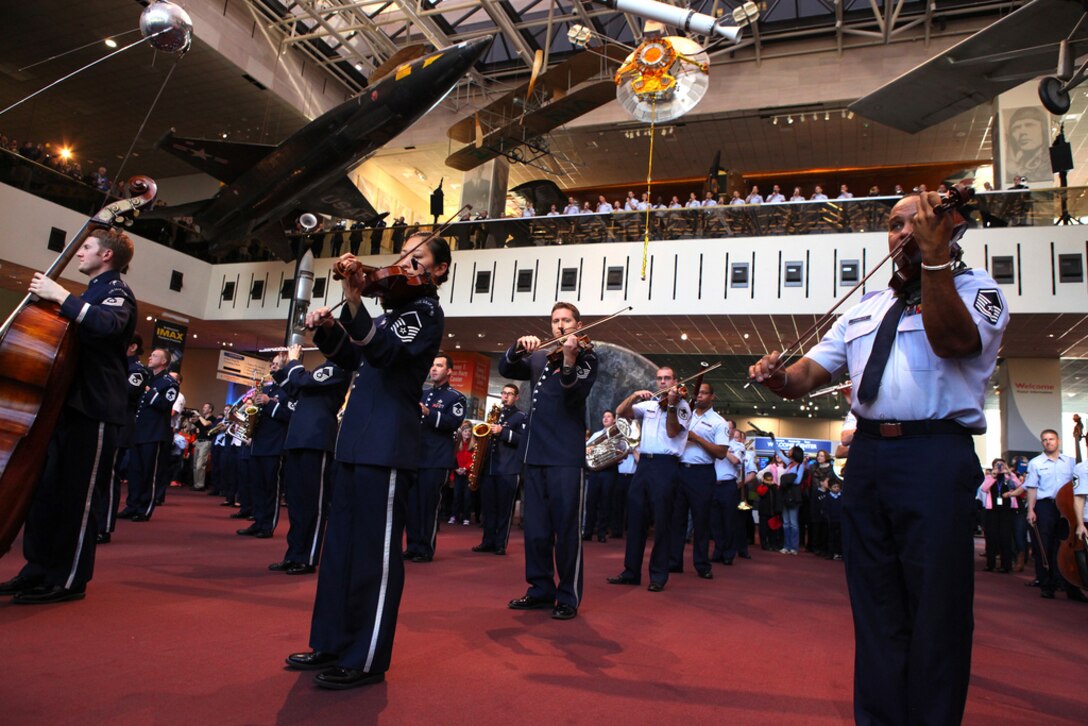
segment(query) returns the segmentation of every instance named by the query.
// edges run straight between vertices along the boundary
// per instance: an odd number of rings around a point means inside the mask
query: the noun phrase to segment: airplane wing
[[[578,53],[544,72],[537,78],[534,93],[541,94],[557,99],[565,95],[570,89],[600,73],[608,60],[620,63],[630,50],[614,44],[609,44],[603,48],[597,48]],[[525,111],[529,81],[526,81],[478,112],[485,134],[511,121]],[[447,134],[451,139],[464,143],[472,142],[475,138],[475,119],[476,113],[450,126]]]
[[[590,85],[527,115],[522,119],[485,136],[483,146],[477,149],[473,143],[446,158],[446,165],[458,170],[467,171],[501,155],[506,155],[529,140],[553,130],[615,99],[615,84],[610,80]]]
[[[906,132],[914,133],[971,109],[1028,80],[1047,73],[1053,73],[1057,65],[1058,41],[1065,39],[1085,11],[1085,5],[1078,0],[1035,0],[850,105],[850,110],[875,121]],[[1088,40],[1088,28],[1082,28],[1075,40],[1079,46]]]
[[[172,130],[159,140],[158,147],[188,163],[199,170],[226,184],[231,183],[254,166],[277,147],[273,145],[255,144],[203,139],[176,137]]]
[[[315,213],[325,214],[330,216],[355,220],[367,223],[379,216],[377,212],[355,185],[347,176],[341,179],[315,193],[299,199],[298,204],[299,208]]]

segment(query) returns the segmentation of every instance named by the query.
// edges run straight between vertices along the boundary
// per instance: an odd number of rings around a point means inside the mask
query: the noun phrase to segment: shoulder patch
[[[687,408],[681,407],[677,407],[677,416],[679,420],[686,421],[690,417],[690,413]]]
[[[333,373],[332,366],[324,366],[313,371],[312,376],[313,380],[318,383],[322,383],[332,377]]]
[[[102,301],[101,305],[108,306],[123,306],[127,300],[123,297],[111,296]]]
[[[460,400],[454,404],[452,408],[452,411],[455,416],[464,416],[464,402]]]
[[[169,388],[164,395],[167,401],[173,402],[176,400],[178,393],[178,389],[174,388]]]
[[[407,343],[413,341],[422,329],[422,324],[418,313],[413,310],[409,310],[398,316],[392,323],[390,327],[395,335],[403,342]]]
[[[128,380],[131,386],[138,387],[142,385],[144,381],[144,376],[138,372],[134,372],[129,376]]]
[[[991,288],[992,289],[980,289],[977,293],[973,305],[976,310],[987,320],[992,324],[996,325],[1003,310],[1003,305],[999,291]]]
[[[298,401],[292,400],[287,402],[287,406],[289,410],[294,411],[296,410],[297,402]]]

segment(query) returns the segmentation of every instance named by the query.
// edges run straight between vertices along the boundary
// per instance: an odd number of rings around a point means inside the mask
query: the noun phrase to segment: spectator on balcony
[[[703,200],[701,206],[708,207],[717,206],[717,202],[712,191],[707,191]]]
[[[763,197],[760,195],[758,186],[753,185],[749,194],[745,200],[745,204],[762,204],[764,201]]]
[[[805,201],[806,197],[802,194],[802,190],[800,186],[795,186],[792,195],[789,200],[791,202],[796,202]]]
[[[40,144],[36,146],[31,142],[27,140],[19,150],[20,155],[32,161],[39,161],[43,155],[43,150]]]
[[[894,195],[900,197],[904,196],[905,193],[903,188],[900,184],[896,184],[894,188]]]
[[[817,201],[825,201],[829,198],[824,194],[821,186],[817,185],[814,188],[814,193],[810,200]]]
[[[623,209],[627,211],[636,211],[638,208],[638,202],[633,191],[628,191],[626,199],[624,200]]]
[[[635,208],[638,211],[645,211],[650,209],[650,204],[648,194],[644,192],[641,195],[640,200],[636,203]]]
[[[664,202],[663,197],[659,195],[656,198],[655,202],[652,206],[653,209],[666,209],[667,205]]]
[[[677,195],[673,195],[668,206],[669,209],[673,209],[682,208],[682,206]]]
[[[1026,177],[1016,176],[1013,179],[1013,184],[1011,187],[1012,190],[1025,190],[1029,189],[1026,183]]]
[[[521,213],[521,217],[525,218],[529,217],[533,217],[537,216],[535,209],[532,203],[528,202],[523,208]]]
[[[603,194],[598,196],[597,210],[595,210],[599,213],[608,213],[610,214],[613,210],[612,204],[607,201],[606,197]]]
[[[614,211],[624,211],[624,204],[619,200],[614,201],[612,206]]]
[[[391,226],[391,241],[393,253],[400,254],[404,244],[407,226],[403,215],[396,218]]]
[[[699,201],[695,192],[691,192],[689,198],[689,199],[685,205],[685,207],[689,208],[693,208],[702,206],[700,201]]]
[[[739,190],[734,190],[733,195],[729,202],[729,205],[741,205],[745,204],[745,200],[742,198]]]
[[[877,185],[872,185],[869,190],[868,196],[872,197],[876,197],[881,196],[880,190]]]
[[[938,187],[937,192],[942,198],[946,198],[948,195],[948,188],[946,184],[942,183]]]
[[[842,184],[840,187],[840,193],[837,198],[840,200],[851,199],[855,196],[849,191],[847,184]]]
[[[580,209],[577,200],[572,196],[568,197],[568,202],[567,206],[563,209],[563,214],[568,215],[578,214]]]
[[[593,209],[589,201],[585,201],[582,205],[581,209],[579,213],[582,214],[589,214],[593,213]]]
[[[545,216],[559,216],[560,214],[555,204],[551,204],[549,210]]]
[[[993,191],[993,187],[991,183],[987,181],[983,183],[983,189],[988,192]]]
[[[771,204],[778,204],[786,201],[784,196],[781,192],[779,185],[775,184],[772,189],[772,193],[766,198],[766,203]]]

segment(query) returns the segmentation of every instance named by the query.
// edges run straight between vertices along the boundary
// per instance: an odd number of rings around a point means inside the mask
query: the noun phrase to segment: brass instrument
[[[252,397],[260,392],[261,381],[255,380],[254,386],[245,393],[233,404],[221,423],[216,425],[215,429],[225,430],[227,435],[244,445],[250,445],[260,417],[260,407],[252,402]]]
[[[748,488],[746,482],[747,472],[742,467],[741,472],[740,487],[741,499],[736,508],[739,511],[749,511],[753,508],[748,502]],[[746,450],[750,450],[754,449],[755,440],[753,439],[746,442],[745,446]]]
[[[489,411],[485,423],[475,424],[472,429],[472,434],[474,441],[474,445],[471,462],[467,476],[470,490],[477,491],[479,484],[479,478],[489,450],[492,425],[497,424],[501,413],[501,408],[500,404],[494,404]]]
[[[587,443],[586,466],[593,471],[599,471],[618,464],[626,458],[638,443],[640,438],[640,432],[637,421],[631,421],[619,417],[612,425],[592,437]]]

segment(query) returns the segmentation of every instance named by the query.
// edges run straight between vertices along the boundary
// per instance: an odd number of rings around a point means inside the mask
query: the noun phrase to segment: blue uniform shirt
[[[110,270],[100,274],[89,281],[87,289],[78,297],[70,294],[60,306],[61,315],[75,322],[75,330],[79,344],[79,362],[65,403],[91,419],[121,425],[131,416],[127,409],[127,379],[128,365],[126,351],[136,326],[137,312],[135,297],[118,272]]]
[[[619,474],[626,474],[630,475],[634,474],[637,467],[637,462],[635,459],[634,453],[630,453],[627,457],[622,460],[618,465],[617,470]]]
[[[336,457],[339,462],[416,471],[419,466],[420,445],[419,404],[423,384],[440,346],[444,329],[444,314],[436,297],[422,297],[401,305],[374,319],[362,304],[354,319],[346,305],[339,321],[332,326],[319,328],[313,340],[322,352],[343,369],[356,372],[336,444]]]
[[[147,384],[137,409],[132,444],[172,441],[172,432],[170,423],[172,407],[178,396],[178,383],[165,369],[158,374],[151,377]]]
[[[427,407],[427,413],[421,416],[421,445],[420,468],[456,469],[456,457],[454,449],[454,433],[459,428],[465,417],[466,401],[462,393],[450,387],[448,383],[441,386],[435,386],[423,391],[419,402]]]
[[[743,480],[747,465],[747,452],[744,445],[738,441],[730,440],[727,445],[728,450],[734,456],[739,459],[740,463],[736,465],[726,457],[724,457],[715,461],[715,471],[717,481]]]
[[[729,444],[728,427],[724,419],[710,407],[702,414],[694,410],[691,415],[691,420],[688,430],[695,433],[714,444],[725,445]],[[682,463],[693,464],[715,464],[715,459],[703,447],[691,441],[687,441],[684,451],[680,459]]]
[[[536,350],[527,358],[517,355],[512,347],[499,363],[500,374],[511,379],[533,381],[532,400],[524,445],[524,462],[531,465],[584,467],[585,460],[586,401],[597,376],[598,366],[597,357],[592,351],[580,350],[574,367],[564,373],[561,363],[550,363],[546,351]]]
[[[1031,460],[1028,465],[1028,469],[1024,484],[1025,488],[1033,488],[1037,490],[1036,495],[1037,499],[1051,499],[1055,498],[1059,489],[1074,478],[1075,458],[1060,453],[1057,460],[1052,460],[1044,454],[1040,454]]]
[[[1088,496],[1088,460],[1075,465],[1074,470],[1074,495]],[[1088,523],[1088,505],[1084,509],[1084,520]]]
[[[981,434],[986,428],[983,406],[987,384],[995,366],[997,353],[1009,316],[1004,297],[991,277],[985,271],[969,270],[954,277],[956,289],[975,322],[981,341],[981,350],[975,357],[942,359],[933,352],[923,328],[923,316],[917,308],[908,308],[901,319],[877,398],[866,404],[854,399],[852,409],[858,416],[876,420],[926,420],[951,419]],[[855,391],[860,390],[864,369],[884,314],[893,305],[895,293],[889,288],[870,293],[839,319],[819,343],[805,355],[836,377],[844,370],[849,372]]]
[[[667,410],[661,407],[658,400],[652,399],[637,403],[633,407],[635,417],[642,421],[639,451],[644,454],[662,455],[669,454],[680,456],[686,447],[688,427],[691,421],[691,408],[685,400],[680,399],[677,405],[676,415],[682,429],[676,437],[670,438],[667,434]]]
[[[307,371],[300,361],[292,360],[286,364],[281,385],[286,394],[294,401],[295,407],[290,419],[285,444],[286,450],[309,449],[330,452],[334,450],[337,431],[337,414],[350,384],[350,374],[327,359],[312,371]]]
[[[497,423],[503,427],[499,434],[490,437],[488,458],[485,465],[487,473],[498,476],[515,475],[520,473],[524,456],[520,446],[528,419],[527,415],[518,408],[503,406]]]

